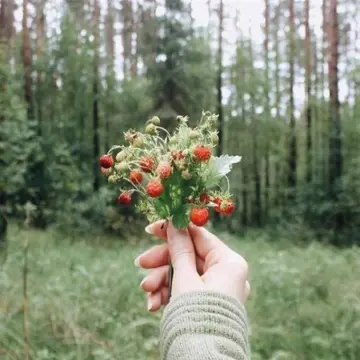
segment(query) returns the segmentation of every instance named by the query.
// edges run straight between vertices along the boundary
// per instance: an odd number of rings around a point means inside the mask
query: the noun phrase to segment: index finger
[[[161,239],[166,240],[167,238],[167,229],[168,221],[166,220],[160,220],[146,226],[145,231],[149,234],[153,235]]]

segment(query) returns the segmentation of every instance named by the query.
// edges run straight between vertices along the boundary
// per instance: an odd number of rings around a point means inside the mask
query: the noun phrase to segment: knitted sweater
[[[172,298],[163,313],[160,330],[160,347],[162,360],[250,360],[250,349],[248,335],[247,315],[243,305],[234,298],[211,291],[204,292],[189,292]]]

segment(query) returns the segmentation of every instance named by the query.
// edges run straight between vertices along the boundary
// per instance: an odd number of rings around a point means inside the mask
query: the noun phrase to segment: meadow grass
[[[22,272],[23,258],[22,241],[27,237],[29,241],[29,273],[28,277],[30,354],[31,359],[83,360],[88,359],[104,360],[108,359],[145,360],[159,359],[158,346],[158,332],[161,313],[151,314],[146,311],[145,298],[138,285],[145,273],[132,265],[136,255],[158,241],[153,239],[133,239],[131,245],[113,239],[88,237],[74,243],[52,231],[19,230],[14,225],[11,229],[8,260],[0,269],[0,359],[23,359],[23,335]],[[222,234],[230,246],[242,253],[250,264],[252,293],[246,305],[251,326],[252,360],[334,360],[345,359],[358,360],[360,356],[360,250],[355,248],[339,250],[316,243],[300,247],[291,244],[292,239],[280,239],[272,243],[267,232],[250,232],[240,238]]]

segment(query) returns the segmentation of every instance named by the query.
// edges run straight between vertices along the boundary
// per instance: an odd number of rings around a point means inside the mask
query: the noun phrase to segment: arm
[[[212,291],[197,291],[184,293],[173,298],[165,309],[161,324],[160,344],[162,360],[250,360],[250,349],[248,337],[248,328],[246,311],[243,305],[233,297]]]

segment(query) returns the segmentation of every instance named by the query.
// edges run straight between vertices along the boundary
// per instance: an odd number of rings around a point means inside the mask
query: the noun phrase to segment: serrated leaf
[[[159,200],[155,200],[153,204],[154,204],[154,208],[156,213],[161,219],[165,219],[170,215],[169,213],[169,209],[167,205],[158,199]]]
[[[186,229],[189,223],[189,219],[186,206],[181,206],[183,207],[178,208],[174,214],[172,214],[172,221],[175,227],[179,229]]]
[[[218,157],[214,157],[214,165],[217,171],[220,176],[224,176],[228,174],[231,170],[232,169],[232,165],[240,162],[241,160],[241,156],[240,156],[221,155],[223,156]]]

